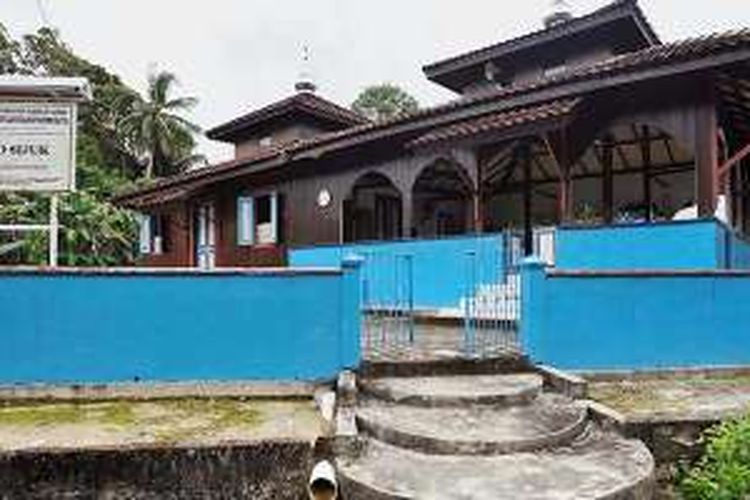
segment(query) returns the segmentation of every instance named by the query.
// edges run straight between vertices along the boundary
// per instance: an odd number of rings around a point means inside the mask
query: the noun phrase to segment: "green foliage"
[[[387,83],[368,87],[360,94],[351,106],[352,110],[363,115],[374,121],[382,121],[410,114],[416,112],[419,108],[419,104],[417,100],[398,86]]]
[[[60,264],[74,266],[104,266],[127,265],[133,262],[137,230],[132,214],[109,203],[112,195],[137,182],[142,176],[150,177],[152,164],[157,175],[171,174],[183,168],[197,157],[193,153],[197,128],[180,115],[196,104],[193,98],[169,98],[175,79],[173,75],[163,73],[150,78],[149,97],[145,99],[102,66],[89,62],[72,52],[55,30],[44,28],[15,41],[0,24],[0,74],[20,74],[86,77],[92,85],[93,101],[80,106],[77,151],[77,192],[62,196],[60,208]],[[39,232],[12,235],[0,233],[0,264],[43,264],[47,262],[48,234]],[[45,194],[0,194],[0,222],[20,224],[47,224],[49,201]],[[143,161],[144,156],[155,160],[151,162]],[[24,244],[18,248],[19,237]]]
[[[149,178],[153,175],[171,175],[189,166],[185,160],[191,157],[195,144],[194,135],[200,132],[200,128],[181,115],[191,109],[198,103],[194,97],[171,97],[177,81],[176,76],[166,71],[150,75],[147,100],[135,95],[131,96],[130,111],[119,124],[129,143],[140,153],[147,158],[146,177]]]
[[[17,73],[19,70],[20,50],[20,46],[17,41],[12,40],[4,27],[0,23],[0,74]]]
[[[708,431],[706,435],[708,442],[706,452],[704,456],[695,467],[686,473],[680,482],[680,491],[685,500],[738,500],[750,498],[750,417],[725,423]]]

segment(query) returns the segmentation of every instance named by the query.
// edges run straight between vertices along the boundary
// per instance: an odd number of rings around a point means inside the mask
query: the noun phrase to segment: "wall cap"
[[[5,276],[100,276],[123,277],[143,277],[147,276],[160,277],[189,277],[193,278],[210,277],[268,277],[273,276],[282,277],[305,276],[333,276],[340,275],[342,271],[336,268],[317,267],[305,268],[220,268],[208,270],[193,268],[144,268],[140,267],[122,268],[58,268],[30,266],[14,266],[10,267],[0,267],[0,277]]]
[[[522,268],[541,269],[547,267],[547,265],[539,256],[533,255],[522,259],[520,264]]]

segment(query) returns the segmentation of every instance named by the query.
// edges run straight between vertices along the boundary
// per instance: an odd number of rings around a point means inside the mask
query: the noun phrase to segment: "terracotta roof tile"
[[[446,67],[458,64],[463,66],[480,63],[491,57],[496,57],[498,53],[505,53],[512,52],[525,45],[543,37],[561,36],[580,27],[588,25],[593,21],[613,13],[621,12],[623,16],[628,15],[636,16],[646,32],[646,36],[650,38],[655,45],[661,42],[635,0],[615,0],[615,1],[597,10],[585,15],[574,18],[568,22],[539,30],[495,44],[462,54],[426,66],[422,69],[429,75],[441,73]]]
[[[344,126],[359,125],[370,122],[367,118],[319,96],[315,94],[302,92],[246,114],[209,130],[207,134],[209,138],[220,140],[229,136],[236,132],[253,126],[274,118],[296,111],[302,111],[326,120],[338,123]]]
[[[614,57],[591,65],[574,68],[550,78],[545,78],[519,85],[486,91],[457,99],[442,105],[420,110],[411,114],[380,122],[371,122],[334,132],[321,134],[308,140],[298,141],[265,151],[251,157],[246,157],[191,171],[158,181],[152,185],[121,195],[119,199],[139,195],[141,191],[150,191],[168,185],[205,177],[276,158],[290,157],[301,152],[317,147],[330,145],[334,147],[345,140],[358,139],[363,142],[395,130],[397,126],[442,115],[449,115],[454,111],[465,109],[489,102],[498,101],[525,94],[533,94],[544,89],[578,81],[596,80],[606,77],[634,72],[675,62],[686,61],[742,48],[750,49],[750,29],[709,35],[656,46],[640,51]]]
[[[459,139],[483,133],[494,132],[526,124],[567,116],[573,111],[582,99],[575,99],[555,101],[536,106],[523,108],[489,115],[479,118],[463,121],[447,127],[431,131],[410,142],[409,145],[413,147],[423,146],[447,140]]]

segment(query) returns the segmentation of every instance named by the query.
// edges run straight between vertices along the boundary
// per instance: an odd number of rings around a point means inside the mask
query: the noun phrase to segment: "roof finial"
[[[549,12],[543,19],[544,25],[547,28],[551,28],[566,23],[572,19],[573,19],[572,9],[567,0],[552,0]]]
[[[299,79],[295,85],[295,90],[299,93],[315,93],[317,89],[317,86],[314,82],[312,76],[310,58],[310,50],[308,45],[303,45],[303,55],[302,68],[300,72]]]

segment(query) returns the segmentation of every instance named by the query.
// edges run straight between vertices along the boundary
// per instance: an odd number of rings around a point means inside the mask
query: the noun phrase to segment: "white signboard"
[[[75,151],[76,103],[24,102],[0,102],[0,191],[42,191],[51,192],[72,190],[75,186]]]

